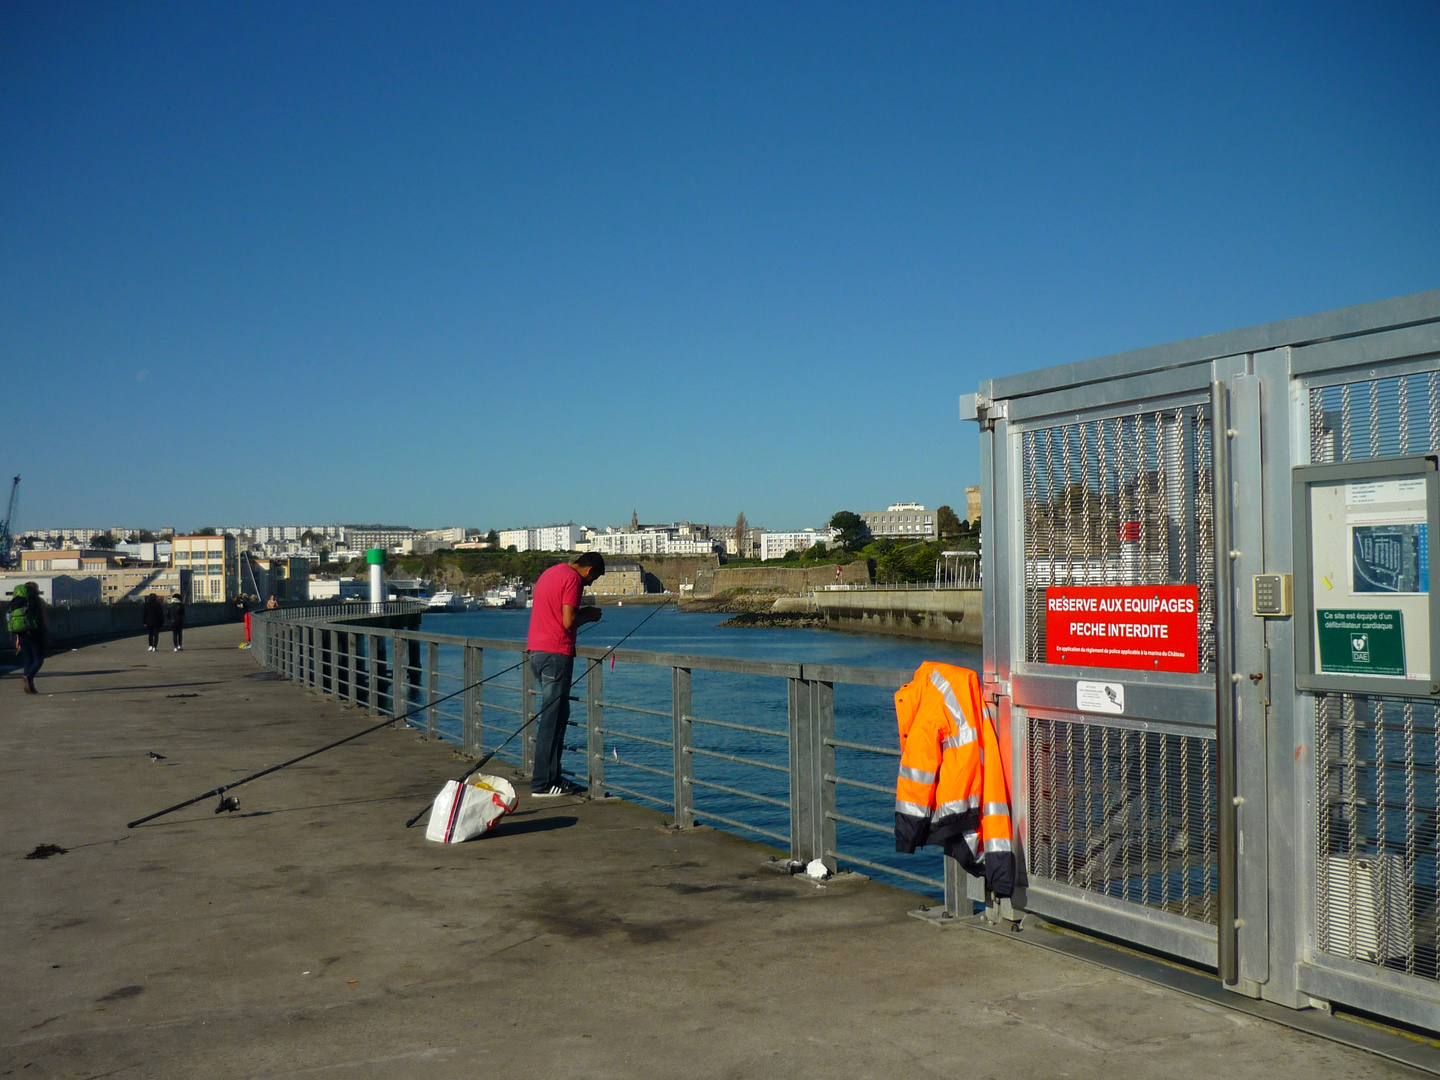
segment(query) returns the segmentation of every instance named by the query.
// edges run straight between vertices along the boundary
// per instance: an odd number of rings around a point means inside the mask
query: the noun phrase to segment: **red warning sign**
[[[1198,669],[1198,587],[1187,586],[1052,587],[1046,590],[1046,661],[1051,664],[1196,673]]]

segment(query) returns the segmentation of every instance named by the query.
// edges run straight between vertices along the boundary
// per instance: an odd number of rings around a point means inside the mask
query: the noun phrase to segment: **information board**
[[[1313,598],[1312,669],[1316,675],[1346,675],[1428,681],[1430,677],[1430,601],[1427,487],[1425,475],[1317,483],[1309,485],[1310,594]]]
[[[1046,661],[1051,664],[1194,673],[1198,671],[1198,587],[1189,585],[1170,586],[1052,587],[1046,590]]]
[[[1390,610],[1346,610],[1322,609],[1318,612],[1320,672],[1399,677],[1407,676],[1405,655],[1403,617],[1402,612]]]

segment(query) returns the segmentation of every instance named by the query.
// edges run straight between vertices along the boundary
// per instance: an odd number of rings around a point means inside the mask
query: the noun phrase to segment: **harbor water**
[[[788,685],[783,678],[694,670],[692,676],[694,806],[696,822],[741,833],[784,849],[788,843]],[[913,670],[926,659],[980,669],[978,648],[950,642],[923,642],[807,629],[722,627],[728,615],[686,613],[644,605],[605,607],[602,621],[582,628],[581,646],[606,648],[634,630],[621,649],[784,662]],[[673,796],[671,736],[671,668],[605,660],[603,668],[605,787],[612,792],[668,811]],[[938,850],[928,848],[909,856],[895,853],[893,837],[894,781],[898,762],[894,757],[842,747],[836,749],[837,812],[869,826],[837,822],[838,865],[844,870],[847,854],[901,871],[895,875],[852,863],[852,869],[937,897],[942,894],[943,868]],[[892,688],[835,684],[835,737],[839,741],[899,749]],[[483,675],[496,678],[483,688],[483,745],[490,750],[520,724],[520,670],[501,674],[520,658],[510,650],[486,649]],[[530,618],[527,611],[494,610],[457,613],[426,613],[421,628],[423,632],[523,642]],[[564,768],[581,783],[588,782],[584,727],[587,660],[578,662]],[[461,650],[441,649],[442,694],[461,686]],[[440,733],[458,742],[461,722],[455,699],[438,708]],[[498,757],[518,765],[521,750],[518,738],[502,750]],[[708,724],[707,720],[766,729],[771,735]],[[844,783],[844,779],[875,786],[879,791]],[[747,759],[745,764],[710,755]]]

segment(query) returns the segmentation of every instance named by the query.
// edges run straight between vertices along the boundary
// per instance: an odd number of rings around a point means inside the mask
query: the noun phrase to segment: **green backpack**
[[[7,610],[7,628],[10,633],[34,633],[38,628],[38,623],[34,613],[28,587],[24,585],[20,585],[15,588]]]

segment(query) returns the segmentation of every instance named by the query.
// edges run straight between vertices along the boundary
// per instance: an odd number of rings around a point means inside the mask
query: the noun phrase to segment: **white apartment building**
[[[606,555],[707,555],[715,553],[717,542],[709,538],[707,528],[686,525],[671,527],[653,527],[630,531],[608,529],[595,535],[590,542],[590,550]]]
[[[909,502],[892,504],[883,511],[862,512],[860,516],[874,538],[884,537],[903,538],[915,540],[932,540],[937,536],[934,513],[927,510],[922,504]]]
[[[504,550],[513,545],[517,552],[534,551],[572,551],[585,540],[586,531],[583,527],[572,524],[556,525],[504,530],[498,531],[500,549]]]
[[[240,593],[239,566],[236,537],[226,534],[212,536],[196,535],[174,537],[172,541],[172,565],[177,569],[190,571],[190,602],[209,602],[224,601]]]
[[[367,528],[348,526],[344,528],[344,543],[348,548],[364,550],[377,547],[390,551],[409,552],[413,547],[416,531],[406,527],[376,528]]]
[[[791,551],[802,552],[819,543],[830,544],[836,535],[833,530],[804,529],[804,530],[785,532],[763,532],[760,537],[760,557],[762,561],[782,558]]]

